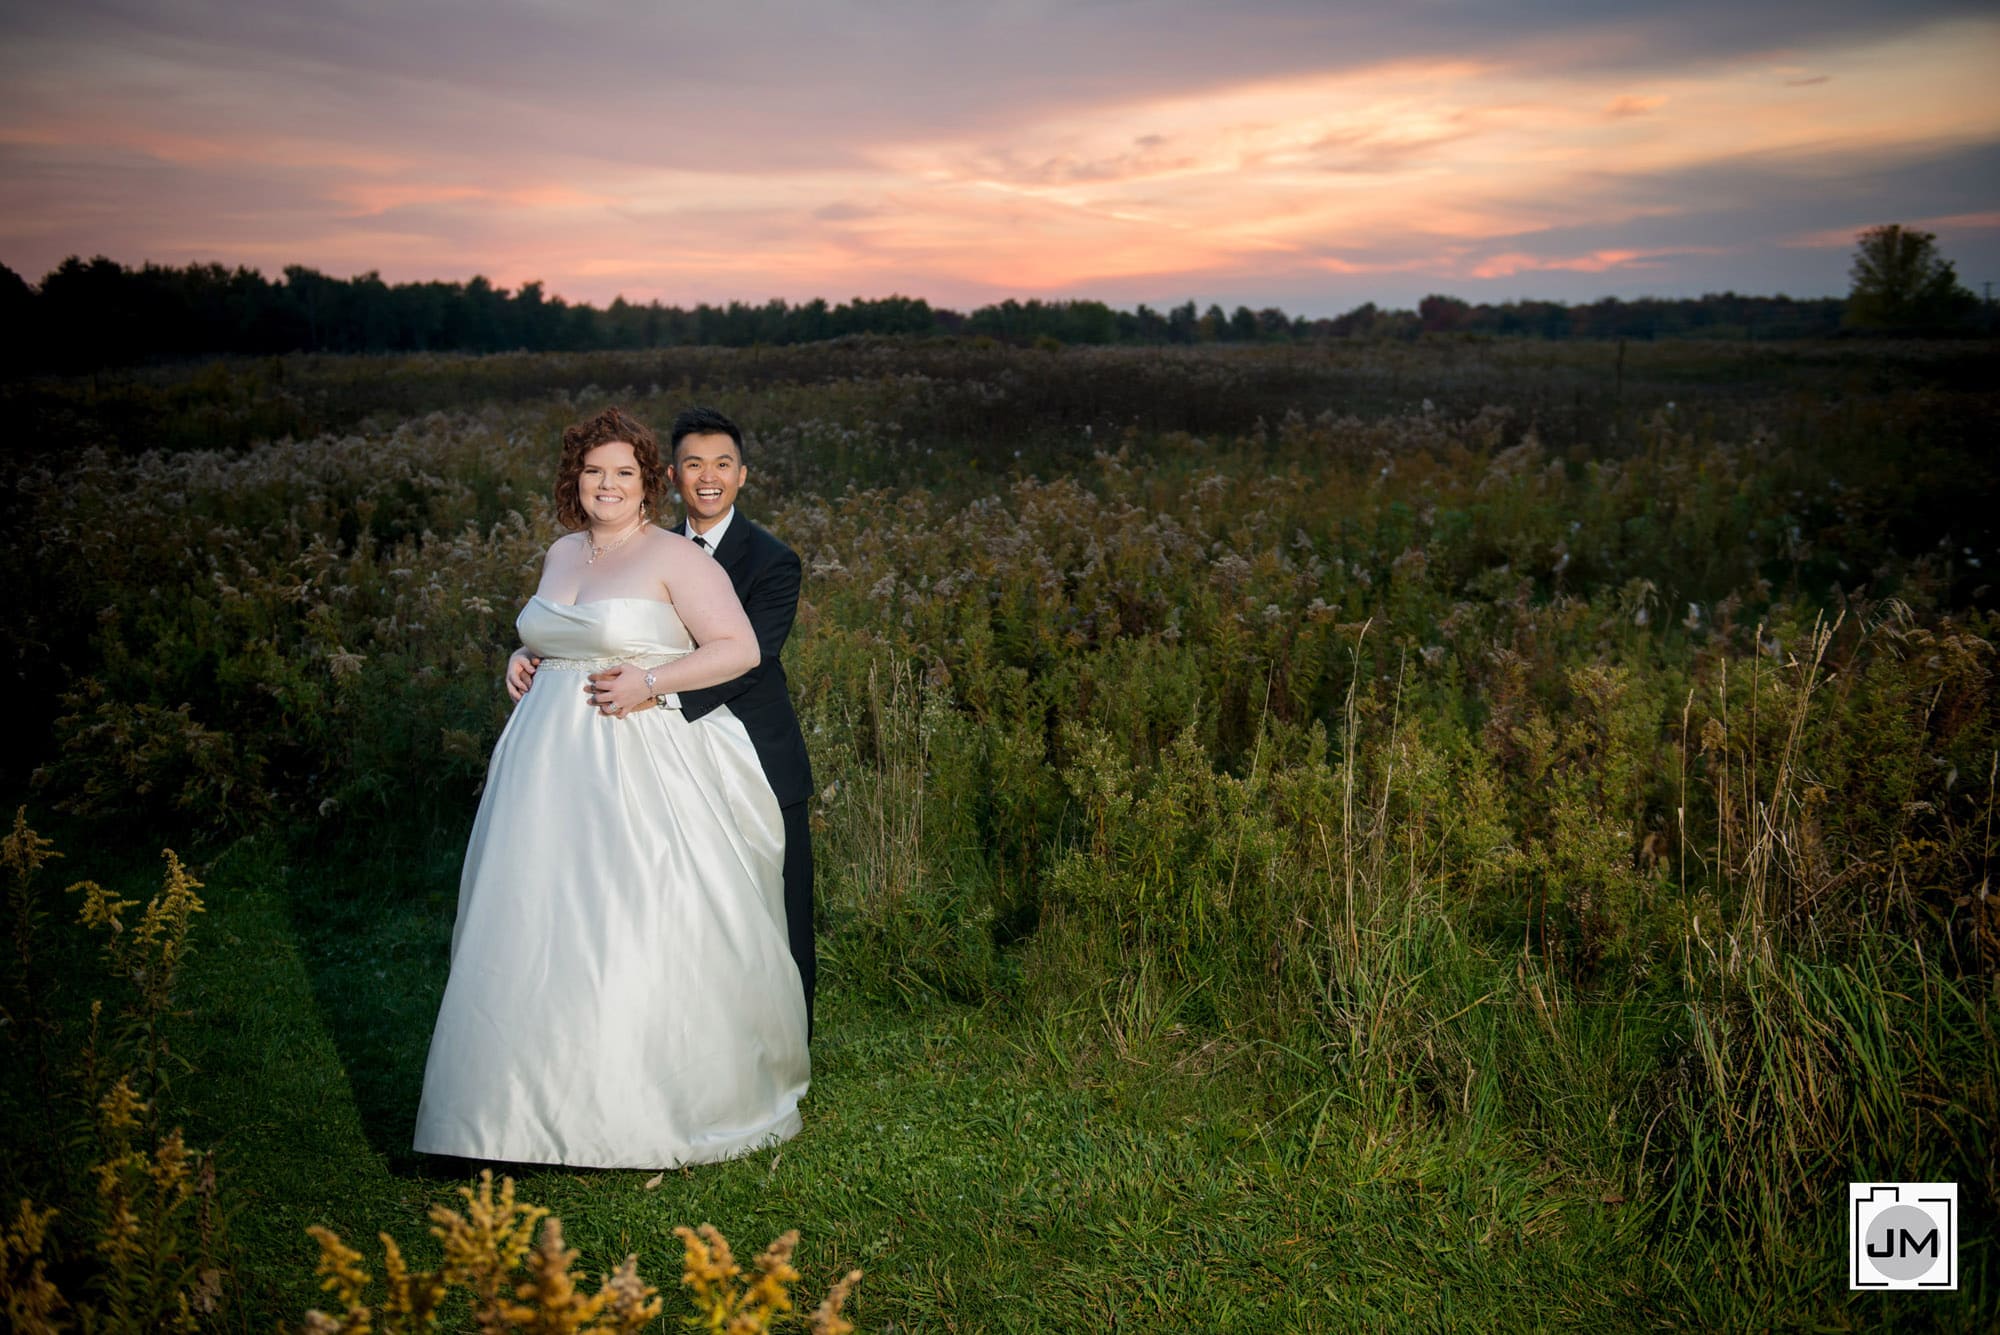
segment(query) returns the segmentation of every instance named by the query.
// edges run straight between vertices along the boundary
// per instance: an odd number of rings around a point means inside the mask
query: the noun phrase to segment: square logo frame
[[[1954,1291],[1959,1287],[1958,1245],[1958,1188],[1956,1183],[1922,1182],[1918,1183],[1850,1182],[1848,1203],[1850,1291],[1883,1290]]]

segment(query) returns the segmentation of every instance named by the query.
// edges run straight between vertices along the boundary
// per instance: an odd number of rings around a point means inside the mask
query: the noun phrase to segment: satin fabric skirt
[[[788,947],[782,893],[783,829],[780,811],[743,726],[723,709],[690,724],[675,710],[653,709],[621,719],[603,718],[584,699],[584,673],[547,659],[496,746],[464,865],[448,981],[427,1064],[414,1144],[418,1151],[490,1160],[651,1169],[721,1160],[788,1138],[801,1128],[797,1107],[809,1081],[804,994]]]

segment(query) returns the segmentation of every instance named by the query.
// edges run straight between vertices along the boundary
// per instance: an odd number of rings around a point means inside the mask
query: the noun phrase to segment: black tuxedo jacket
[[[814,792],[809,760],[779,655],[794,623],[802,581],[802,563],[794,551],[738,511],[713,556],[725,569],[747,614],[760,646],[760,663],[742,676],[716,686],[678,692],[684,716],[692,722],[724,704],[743,722],[781,807],[806,800]],[[686,535],[685,521],[672,530]]]

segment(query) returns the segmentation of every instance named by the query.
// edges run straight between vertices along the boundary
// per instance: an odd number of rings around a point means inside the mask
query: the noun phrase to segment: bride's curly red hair
[[[586,454],[599,445],[622,441],[631,445],[640,469],[645,501],[651,515],[659,516],[667,491],[666,472],[652,431],[620,409],[612,406],[588,420],[565,427],[562,437],[562,453],[554,491],[556,517],[566,530],[586,528],[588,522],[581,505],[578,482]]]

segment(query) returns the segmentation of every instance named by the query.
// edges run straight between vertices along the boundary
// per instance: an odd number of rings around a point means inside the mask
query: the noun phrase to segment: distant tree
[[[1433,294],[1427,296],[1420,302],[1418,312],[1424,331],[1428,333],[1449,333],[1464,329],[1471,320],[1471,308],[1465,301],[1448,295]]]
[[[5,265],[0,265],[0,376],[14,374],[27,358],[34,333],[36,294],[21,276]]]
[[[1169,325],[1166,318],[1141,302],[1133,313],[1133,337],[1141,343],[1160,343],[1169,339]]]
[[[1365,337],[1369,335],[1380,313],[1372,301],[1363,304],[1330,321],[1329,330],[1334,337]]]
[[[384,352],[395,346],[396,322],[390,289],[377,272],[372,270],[345,283],[345,297],[347,312],[346,347],[368,352]]]
[[[1953,265],[1936,253],[1935,234],[1891,224],[1868,229],[1860,233],[1850,273],[1852,284],[1844,322],[1852,328],[1905,332],[1948,327],[1962,319],[1974,305],[1973,295],[1958,284]]]
[[[460,340],[460,346],[479,351],[492,351],[514,346],[511,297],[506,289],[495,288],[484,275],[475,275],[466,285],[463,306],[464,332]]]
[[[23,278],[8,266],[0,263],[0,309],[13,310],[17,303],[24,305],[32,300],[33,290]]]
[[[41,310],[46,336],[57,351],[56,360],[64,365],[115,364],[132,361],[163,342],[168,331],[162,329],[157,310],[157,291],[139,271],[127,271],[116,262],[100,254],[87,263],[72,255],[44,278],[41,287]]]
[[[546,299],[541,280],[523,282],[514,299],[514,304],[522,346],[530,350],[547,350],[557,346],[556,332],[560,325],[561,316]]]
[[[1066,338],[1073,342],[1087,344],[1108,344],[1116,341],[1118,336],[1117,314],[1109,305],[1096,301],[1080,300],[1069,303]]]
[[[792,307],[784,300],[686,308],[616,298],[605,308],[570,303],[534,280],[513,293],[477,275],[465,282],[386,283],[377,270],[342,279],[294,264],[275,282],[253,269],[211,263],[127,268],[105,257],[67,259],[36,287],[0,265],[0,378],[166,358],[320,350],[332,352],[571,350],[709,345],[786,345],[852,335],[883,337],[983,336],[1025,347],[1049,338],[1062,344],[1263,343],[1344,338],[1411,339],[1426,331],[1552,338],[1713,337],[1765,339],[1823,337],[1839,331],[1845,306],[1849,325],[1902,329],[1969,328],[1974,302],[1935,255],[1928,234],[1886,227],[1867,234],[1864,255],[1870,277],[1914,267],[1919,277],[1900,286],[1918,291],[1889,318],[1837,298],[1803,300],[1713,292],[1698,299],[1610,298],[1580,306],[1528,300],[1475,305],[1434,293],[1415,311],[1381,309],[1369,302],[1337,318],[1290,317],[1278,307],[1201,310],[1192,300],[1162,312],[1142,304],[1127,312],[1094,300],[1006,300],[964,314],[900,294],[831,306],[820,297]]]
[[[829,337],[831,327],[830,308],[825,298],[814,298],[793,310],[793,323],[797,330],[797,336],[800,341],[818,341]]]

